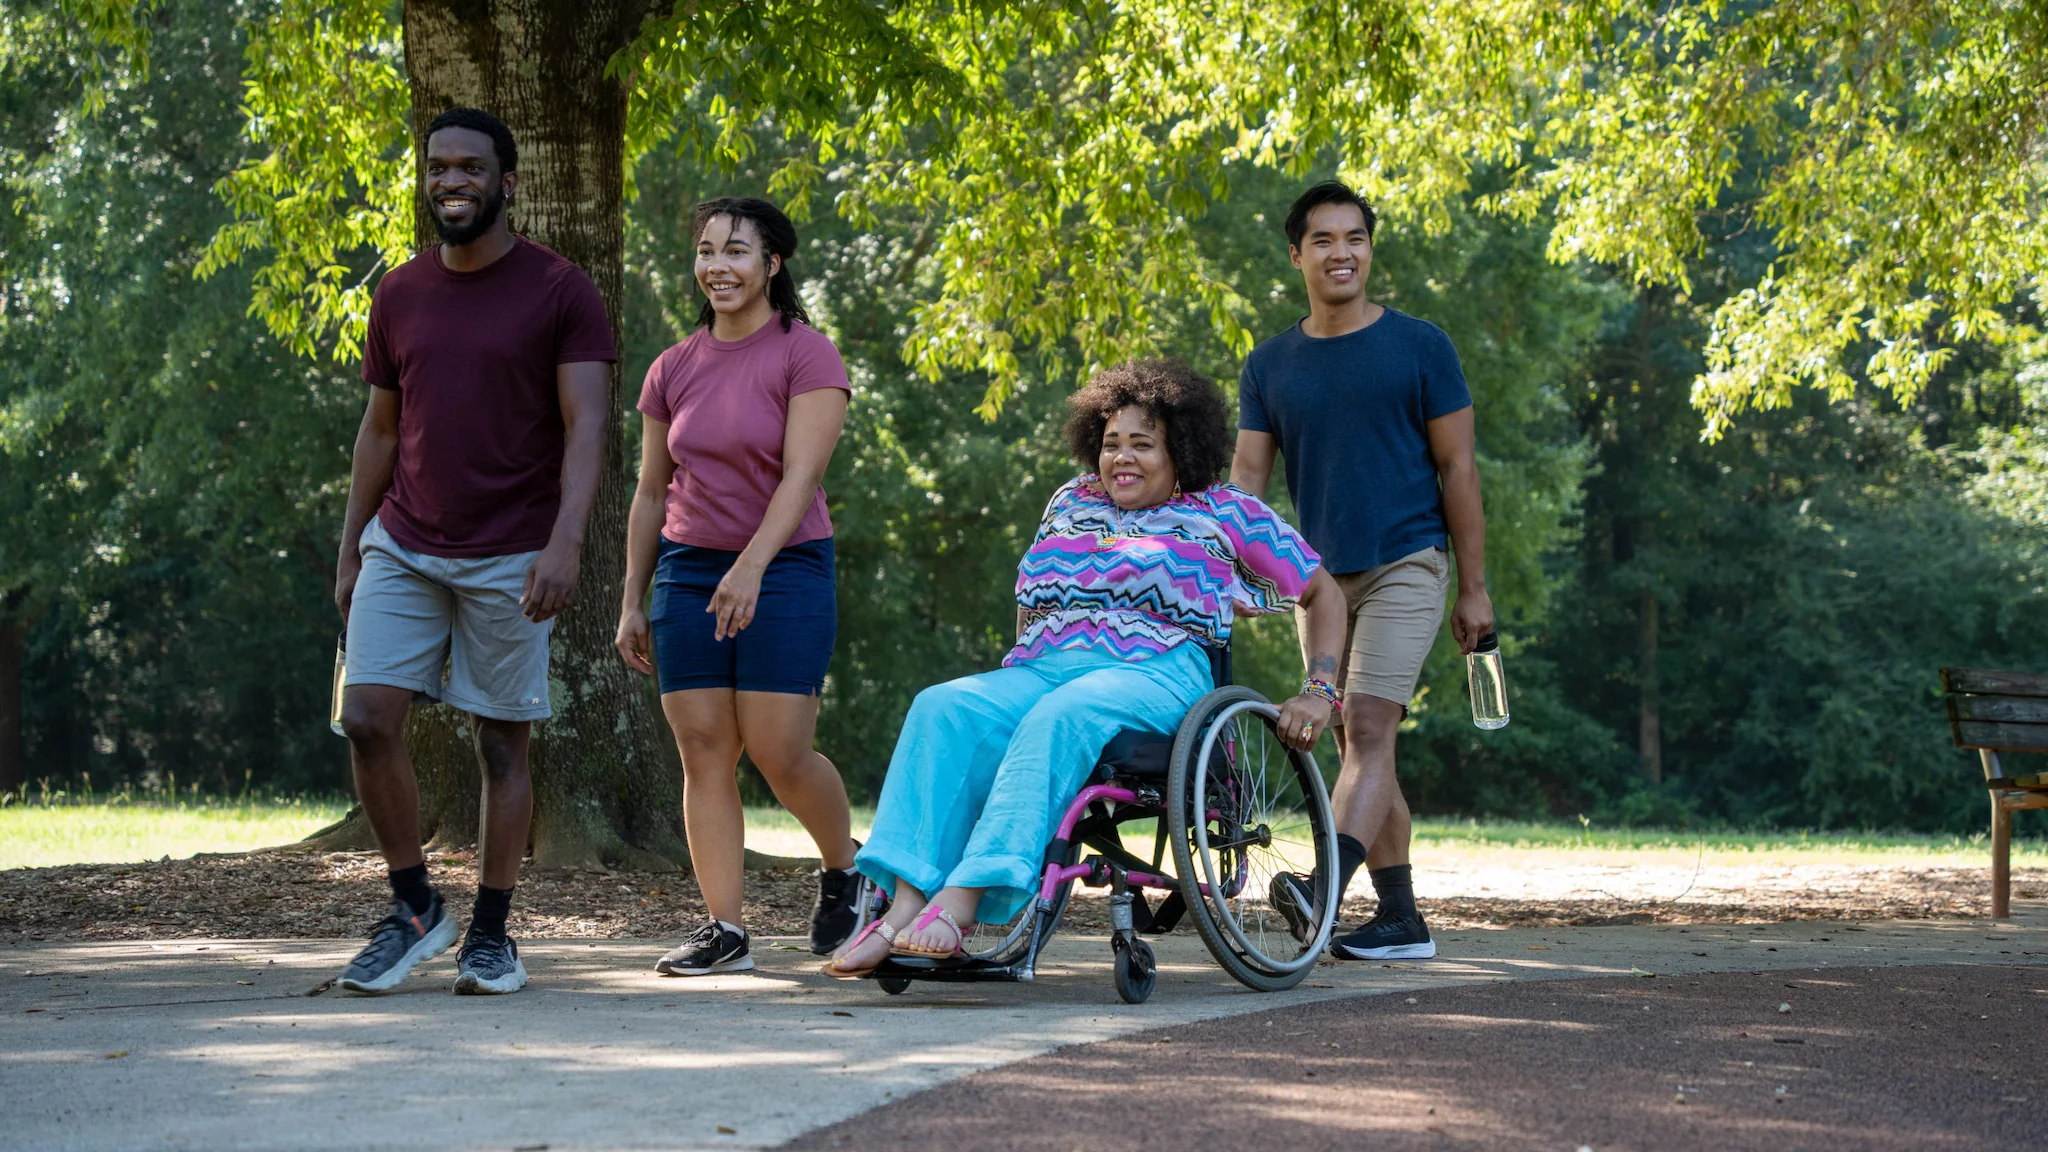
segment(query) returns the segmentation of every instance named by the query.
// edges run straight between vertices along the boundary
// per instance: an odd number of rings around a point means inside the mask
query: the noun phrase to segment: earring
[[[1181,487],[1176,476],[1172,494],[1172,498],[1178,499],[1183,495]]]

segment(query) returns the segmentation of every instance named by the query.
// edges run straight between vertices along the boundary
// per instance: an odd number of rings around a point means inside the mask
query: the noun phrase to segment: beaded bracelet
[[[1328,681],[1315,677],[1309,677],[1304,680],[1301,691],[1305,695],[1314,695],[1326,700],[1332,708],[1340,707],[1341,695],[1335,686]]]

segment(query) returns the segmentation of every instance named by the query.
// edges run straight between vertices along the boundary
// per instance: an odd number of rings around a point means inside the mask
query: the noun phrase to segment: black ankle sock
[[[415,915],[422,914],[428,910],[432,902],[433,890],[428,881],[428,870],[424,862],[407,868],[390,870],[388,878],[395,897],[405,902]]]
[[[1360,841],[1348,835],[1340,833],[1336,838],[1338,847],[1337,898],[1340,904],[1346,891],[1357,870],[1363,865],[1366,857],[1366,848]]]
[[[504,937],[506,933],[506,922],[513,890],[479,886],[470,927],[470,931],[494,937]]]
[[[1412,869],[1409,864],[1369,870],[1369,875],[1379,901],[1380,914],[1411,919],[1417,914],[1412,885]]]

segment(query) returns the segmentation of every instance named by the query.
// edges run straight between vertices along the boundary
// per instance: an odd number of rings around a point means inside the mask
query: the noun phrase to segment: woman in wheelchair
[[[1054,493],[1017,576],[1019,641],[996,670],[932,686],[915,698],[895,748],[869,839],[856,858],[859,869],[893,898],[888,911],[837,952],[825,973],[842,979],[866,975],[890,955],[954,958],[976,922],[1005,923],[1035,896],[1050,833],[1112,737],[1128,728],[1171,732],[1212,683],[1208,650],[1227,643],[1234,614],[1278,612],[1302,604],[1313,656],[1302,692],[1282,705],[1276,728],[1289,746],[1308,749],[1330,721],[1337,694],[1329,682],[1343,638],[1342,595],[1304,539],[1259,499],[1220,481],[1232,452],[1221,390],[1177,361],[1147,360],[1106,369],[1069,400],[1068,441],[1084,473]]]

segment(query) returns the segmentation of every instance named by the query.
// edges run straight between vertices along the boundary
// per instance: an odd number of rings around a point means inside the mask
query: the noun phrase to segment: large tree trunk
[[[12,792],[19,788],[25,779],[25,757],[23,719],[23,662],[26,628],[18,619],[0,616],[0,793]]]
[[[630,42],[653,5],[647,0],[406,0],[403,26],[417,149],[424,149],[423,130],[435,115],[455,105],[484,108],[507,122],[518,140],[520,183],[512,217],[514,228],[583,267],[601,292],[617,339],[621,333],[625,85],[603,74],[611,57]],[[621,587],[630,484],[620,435],[607,435],[603,478],[586,536],[577,601],[556,623],[551,668],[554,718],[536,727],[533,760],[536,805],[533,844],[535,866],[672,868],[686,859],[680,821],[680,773],[664,727],[648,706],[639,677],[625,668],[611,648]],[[445,706],[417,710],[407,734],[421,782],[423,833],[443,845],[474,841],[477,817],[473,724]],[[423,196],[416,201],[416,229],[422,246],[434,235]],[[614,368],[609,411],[622,412],[619,372]],[[325,842],[342,843],[354,832],[345,825],[323,834]]]

